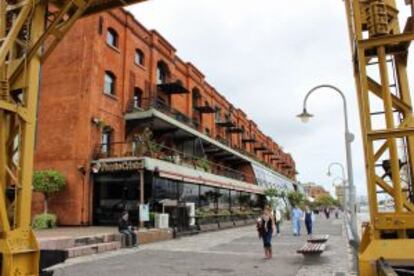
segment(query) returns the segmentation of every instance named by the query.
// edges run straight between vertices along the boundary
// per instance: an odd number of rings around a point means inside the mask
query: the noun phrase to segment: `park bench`
[[[323,243],[308,243],[298,250],[297,249],[297,253],[303,254],[305,257],[308,256],[318,256],[323,253],[324,249],[325,251],[326,245]]]
[[[329,240],[329,235],[313,235],[315,236],[311,236],[307,239],[308,243],[323,243],[327,242],[328,238]]]

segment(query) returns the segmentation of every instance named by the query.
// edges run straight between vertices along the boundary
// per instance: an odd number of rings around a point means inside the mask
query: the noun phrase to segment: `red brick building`
[[[295,181],[295,163],[291,156],[283,152],[277,143],[261,132],[257,125],[206,81],[204,75],[191,63],[182,61],[176,54],[176,49],[157,32],[147,30],[129,12],[119,9],[82,19],[76,24],[43,66],[39,110],[35,167],[39,169],[57,169],[67,177],[68,185],[66,190],[51,200],[50,208],[59,215],[59,222],[64,225],[107,224],[115,218],[99,219],[109,215],[117,205],[134,210],[142,192],[145,201],[156,211],[160,201],[153,192],[165,193],[159,197],[166,197],[165,185],[172,185],[173,195],[168,195],[179,203],[182,197],[192,198],[197,210],[204,211],[213,206],[225,206],[242,208],[240,198],[250,196],[249,207],[254,206],[255,197],[263,193],[263,187],[275,185],[290,189]],[[203,194],[204,189],[212,189],[223,197],[209,204]],[[34,209],[37,213],[42,207],[42,197],[35,197]],[[192,192],[182,196],[185,189]],[[144,186],[138,185],[143,180]]]

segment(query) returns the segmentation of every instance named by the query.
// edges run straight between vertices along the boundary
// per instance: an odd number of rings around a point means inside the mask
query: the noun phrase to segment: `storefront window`
[[[242,212],[243,211],[249,211],[251,209],[250,204],[250,194],[245,192],[241,192],[240,198],[239,199]]]
[[[216,212],[217,208],[217,193],[216,188],[205,186],[201,186],[200,189],[200,211],[206,213],[210,213],[212,214]]]
[[[199,185],[187,183],[185,183],[179,185],[179,196],[180,202],[190,203],[194,203],[197,208],[199,205]]]
[[[219,190],[218,199],[218,212],[221,213],[224,211],[229,211],[230,207],[230,191],[227,189],[217,189]]]
[[[116,225],[119,218],[123,210],[128,210],[130,213],[131,219],[133,223],[137,223],[137,216],[139,193],[140,195],[139,186],[139,178],[138,174],[122,173],[117,174],[104,174],[95,176],[94,181],[94,223],[98,225]]]
[[[254,211],[258,211],[262,209],[264,206],[264,196],[256,194],[250,194],[250,203],[251,207]]]
[[[152,212],[162,212],[164,207],[164,211],[177,208],[178,203],[177,182],[173,180],[156,177],[153,178],[152,193],[152,206],[153,204]]]
[[[232,211],[239,211],[240,209],[240,191],[236,191],[232,190],[231,193],[231,207]]]

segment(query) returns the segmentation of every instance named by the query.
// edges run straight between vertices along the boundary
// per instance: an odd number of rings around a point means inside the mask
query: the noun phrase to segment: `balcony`
[[[158,84],[157,87],[158,91],[163,92],[166,94],[170,95],[175,94],[189,94],[190,92],[179,82],[172,82],[170,83]]]
[[[215,109],[206,103],[207,104],[194,106],[194,109],[203,114],[213,114],[217,111]]]
[[[228,128],[227,131],[228,133],[232,133],[241,134],[244,132],[243,128],[239,127],[230,127],[232,128]]]
[[[220,120],[221,121],[216,121],[216,125],[220,127],[230,128],[235,127],[235,125],[233,121],[226,119],[222,121]]]
[[[259,151],[263,151],[267,150],[267,148],[264,144],[260,143],[258,145],[257,143],[254,147],[254,151],[256,152]]]
[[[245,143],[255,143],[256,141],[256,139],[254,137],[250,136],[243,136],[242,138],[242,142]]]
[[[120,142],[114,142],[116,143],[104,144],[99,144],[95,147],[94,154],[94,160],[112,158],[144,157],[148,157],[168,162],[188,168],[226,177],[229,178],[240,181],[246,181],[246,179],[253,179],[252,176],[222,165],[210,161],[205,158],[196,157],[174,149],[156,143]]]

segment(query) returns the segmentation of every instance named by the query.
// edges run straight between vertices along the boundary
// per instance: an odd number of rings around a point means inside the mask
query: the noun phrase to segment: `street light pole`
[[[333,185],[337,179],[341,179],[342,186],[344,194],[343,202],[342,203],[344,208],[346,208],[346,205],[349,204],[349,199],[348,201],[349,196],[346,191],[345,189],[347,188],[347,180],[345,176],[345,169],[342,163],[338,162],[333,162],[329,164],[328,169],[327,175],[329,176],[333,175],[331,173],[331,167],[336,166],[334,165],[341,167],[342,177],[336,177],[333,181]],[[336,187],[335,184],[334,186]]]
[[[349,194],[349,210],[351,218],[351,228],[354,236],[358,241],[358,234],[357,227],[356,223],[355,190],[353,179],[353,172],[352,159],[351,144],[354,140],[354,136],[349,130],[348,118],[347,103],[344,93],[336,87],[332,85],[326,84],[322,84],[324,85],[319,85],[311,89],[306,95],[304,99],[303,106],[303,112],[297,116],[304,122],[306,123],[313,115],[307,112],[306,108],[308,99],[313,92],[322,88],[327,88],[338,93],[341,97],[343,101],[344,122],[345,126],[345,142],[346,156],[347,170],[347,174]]]

